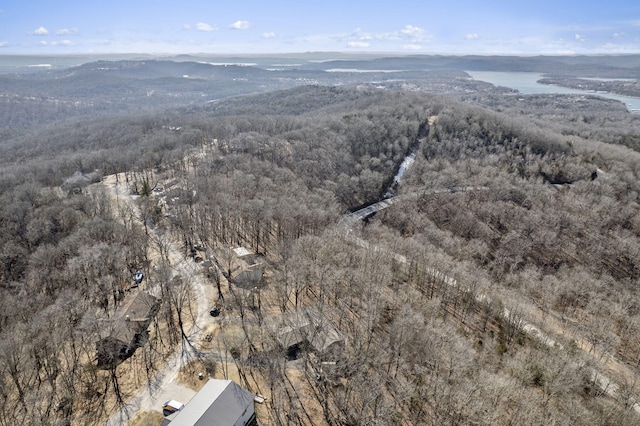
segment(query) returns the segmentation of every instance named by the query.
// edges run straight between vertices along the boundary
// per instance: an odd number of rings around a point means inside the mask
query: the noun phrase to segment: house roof
[[[155,297],[143,291],[139,291],[136,295],[120,307],[116,313],[111,327],[107,327],[103,332],[103,337],[110,337],[128,343],[132,340],[133,336],[141,332],[147,328],[151,319],[155,314],[159,300]]]
[[[343,342],[343,338],[339,331],[335,328],[331,322],[318,312],[312,309],[304,309],[288,316],[284,321],[284,325],[280,326],[276,331],[276,338],[282,347],[286,348],[295,344],[301,343],[305,340],[309,342],[314,349],[319,352],[324,352],[336,343]]]
[[[171,421],[171,426],[189,426],[198,424],[214,426],[225,426],[234,425],[246,412],[249,406],[253,407],[254,399],[254,395],[231,380],[221,380],[211,379],[205,385],[185,406]]]
[[[122,360],[132,355],[138,346],[144,341],[143,334],[151,322],[153,317],[159,309],[159,300],[145,292],[139,291],[117,310],[113,319],[103,322],[100,338],[96,343],[96,356],[99,367],[110,366],[115,366]]]
[[[221,248],[216,250],[216,256],[222,264],[222,269],[225,274],[225,277],[235,284],[247,288],[252,288],[256,286],[262,278],[262,275],[265,268],[264,259],[261,255],[250,253],[245,247],[237,247],[235,248]]]
[[[236,255],[236,256],[241,257],[246,256],[252,254],[244,247],[236,247],[238,248],[234,248],[233,250]]]
[[[120,313],[120,318],[126,318],[127,316],[132,320],[148,320],[150,317],[155,305],[157,304],[158,300],[157,298],[144,291],[139,291],[134,298],[133,298],[127,303],[122,305]]]

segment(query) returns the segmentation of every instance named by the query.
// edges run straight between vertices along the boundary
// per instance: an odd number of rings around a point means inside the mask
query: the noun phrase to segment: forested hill
[[[10,181],[21,180],[20,176],[35,173],[37,180],[54,186],[77,171],[88,173],[98,169],[104,174],[131,169],[160,166],[168,159],[180,158],[184,152],[215,138],[225,143],[231,151],[267,153],[264,143],[272,148],[290,146],[294,149],[286,156],[277,155],[278,161],[296,169],[312,156],[313,162],[307,162],[308,174],[317,167],[326,168],[321,174],[334,177],[356,175],[366,170],[367,190],[374,197],[381,193],[383,183],[390,178],[411,145],[415,143],[429,113],[423,103],[426,95],[315,86],[308,86],[286,91],[243,97],[222,102],[130,118],[105,118],[71,122],[66,125],[58,125],[10,139],[0,146],[0,157],[6,167],[2,176]]]
[[[392,90],[378,82],[339,86],[307,85],[298,80],[287,90],[266,90],[234,98],[145,109],[136,101],[147,81],[124,61],[111,79],[125,79],[137,93],[120,113],[101,97],[105,110],[89,117],[58,111],[65,119],[19,120],[21,128],[3,127],[0,142],[0,400],[0,424],[87,424],[105,420],[156,379],[167,360],[177,359],[185,378],[203,372],[220,377],[235,374],[249,390],[268,397],[258,413],[260,424],[334,425],[339,424],[638,424],[636,381],[640,349],[640,219],[639,149],[640,119],[616,103],[587,96],[527,96],[438,77],[437,85],[453,84],[454,98],[426,92],[404,82]],[[103,371],[96,363],[96,343],[124,300],[142,290],[161,296],[156,317],[133,352],[127,351]],[[337,342],[334,352],[315,347],[315,337],[291,346],[276,336],[295,318],[316,311]],[[411,153],[416,159],[396,190],[402,196],[363,223],[340,222],[349,211],[384,198],[401,163]],[[260,260],[264,272],[252,286],[233,279],[233,252],[240,246]],[[174,73],[209,69],[191,64],[152,67],[148,71],[154,78],[190,80]],[[16,110],[33,114],[56,103],[28,95]],[[131,288],[133,274],[143,269],[145,278],[138,289]],[[191,339],[188,326],[203,330],[203,339]],[[76,68],[74,75],[93,75],[92,66]],[[207,309],[219,306],[219,317],[208,317]],[[205,281],[201,298],[192,286]],[[5,106],[2,117],[12,117],[11,106]],[[154,67],[174,70],[169,78]],[[191,314],[204,311],[206,320]]]
[[[367,89],[357,90],[348,87],[322,86],[304,86],[290,90],[276,91],[249,97],[241,97],[220,102],[212,103],[203,109],[215,115],[235,115],[239,114],[258,115],[288,115],[317,114],[321,112],[332,113],[348,113],[373,107],[382,107],[400,102],[400,106],[405,104],[399,100],[407,97],[406,93]],[[196,108],[192,111],[197,111],[203,108]]]
[[[412,55],[414,56],[388,57],[369,59],[344,59],[307,64],[302,68],[316,70],[339,69],[384,70],[400,70],[439,69],[481,71],[530,72],[549,73],[587,77],[640,78],[640,56],[636,55],[570,56],[537,56],[527,57],[505,56],[450,56],[428,55]]]
[[[270,72],[254,66],[226,65],[215,65],[199,62],[179,62],[164,60],[150,60],[146,61],[101,61],[85,64],[54,73],[60,75],[89,74],[93,75],[103,72],[110,75],[114,75],[125,78],[132,78],[146,80],[150,80],[167,77],[178,78],[211,79],[256,78],[265,78]]]
[[[164,61],[122,61],[110,62],[102,61],[62,70],[44,71],[37,73],[0,75],[0,111],[4,119],[0,128],[20,130],[42,123],[57,121],[73,116],[88,117],[99,115],[125,115],[131,113],[147,112],[194,103],[201,104],[210,100],[250,93],[293,87],[303,83],[293,79],[254,67],[224,66],[214,66],[206,64]]]
[[[264,93],[312,84],[356,86],[361,85],[375,86],[396,85],[399,81],[417,83],[419,87],[433,85],[433,90],[439,93],[466,89],[472,87],[491,87],[487,83],[463,81],[453,84],[456,80],[469,78],[463,71],[400,71],[392,73],[331,73],[323,70],[279,69],[265,69],[255,66],[219,65],[197,62],[178,62],[162,60],[140,61],[99,61],[63,69],[44,70],[19,74],[0,74],[0,132],[6,132],[11,135],[33,129],[37,126],[76,117],[86,118],[147,113],[188,105],[201,105],[241,95]]]
[[[539,57],[521,58],[505,56],[495,57],[465,56],[416,56],[373,58],[369,57],[313,62],[303,54],[300,63],[277,67],[268,64],[277,61],[288,62],[279,58],[245,58],[256,63],[238,64],[222,64],[214,58],[187,57],[177,61],[163,59],[98,61],[62,68],[24,68],[24,73],[0,73],[0,133],[10,136],[32,130],[37,126],[76,117],[86,118],[147,113],[188,105],[198,106],[242,95],[265,93],[313,84],[332,86],[381,88],[397,91],[416,90],[456,96],[478,95],[482,97],[516,92],[470,79],[465,70],[525,71],[577,77],[586,76],[635,78],[638,73],[638,62],[636,56],[588,57]],[[9,59],[17,63],[25,62],[23,58]],[[54,58],[39,58],[55,63]],[[225,58],[238,61],[243,58]],[[75,58],[78,62],[87,59]]]

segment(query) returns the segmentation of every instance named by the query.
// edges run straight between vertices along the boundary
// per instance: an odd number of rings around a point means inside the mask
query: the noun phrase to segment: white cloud
[[[612,33],[612,38],[617,39],[621,38],[624,34],[625,33],[614,33],[613,35]]]
[[[586,40],[587,39],[583,36],[579,34],[575,34],[575,40],[582,42],[585,42]]]
[[[47,46],[48,44],[46,41],[42,40],[38,43],[40,43],[40,45]]]
[[[201,22],[196,24],[196,29],[200,31],[209,32],[215,31],[217,28],[206,23],[203,23]]]
[[[475,40],[479,38],[478,34],[474,33],[468,33],[470,34],[466,34],[464,38],[467,40]]]
[[[403,38],[409,38],[415,41],[421,41],[424,30],[421,28],[411,25],[407,25],[402,29],[400,30],[398,34]]]
[[[229,28],[234,29],[241,30],[245,30],[249,28],[250,27],[250,23],[247,21],[246,21],[239,20],[229,25]]]
[[[419,27],[411,25],[407,25],[398,31],[375,33],[364,32],[361,28],[357,28],[350,33],[335,34],[329,38],[345,42],[349,48],[363,48],[370,47],[373,41],[381,41],[385,42],[394,41],[400,41],[405,43],[404,46],[396,46],[396,48],[402,48],[406,50],[418,50],[423,48],[421,43],[430,40],[432,36],[424,34],[424,30]]]
[[[49,32],[45,27],[41,26],[35,30],[30,34],[35,35],[41,36],[50,34],[49,33]]]
[[[107,39],[99,39],[101,40],[96,40],[96,42],[95,43],[99,45],[110,45],[112,43],[111,40]]]
[[[363,32],[360,28],[356,28],[348,37],[350,38],[354,38],[358,40],[364,41],[373,40],[374,36],[368,33]]]
[[[277,35],[273,32],[266,32],[262,34],[262,38],[267,39],[275,38],[276,36]]]
[[[9,42],[5,41],[0,41],[0,48],[3,47],[9,46]]]
[[[56,32],[56,35],[70,35],[78,33],[78,29],[76,28],[63,28],[65,29],[61,29]]]
[[[183,29],[186,30],[191,30],[191,28],[192,28],[190,24],[187,23],[183,25]]]
[[[72,46],[76,44],[70,40],[64,39],[66,40],[59,41],[55,41],[50,44],[53,46]]]
[[[385,33],[380,33],[372,35],[374,39],[383,40],[404,40],[409,41],[413,43],[418,43],[426,41],[431,39],[431,35],[424,35],[424,29],[419,27],[411,25],[406,25],[405,27],[397,31]]]

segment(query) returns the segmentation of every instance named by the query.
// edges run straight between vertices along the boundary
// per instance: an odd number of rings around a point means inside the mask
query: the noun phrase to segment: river
[[[599,96],[620,101],[624,103],[629,111],[636,112],[640,112],[640,98],[629,97],[607,93],[598,93],[552,85],[545,85],[537,82],[544,75],[540,73],[530,72],[505,72],[483,71],[466,71],[473,79],[488,82],[497,86],[501,86],[514,89],[524,94],[578,94]]]

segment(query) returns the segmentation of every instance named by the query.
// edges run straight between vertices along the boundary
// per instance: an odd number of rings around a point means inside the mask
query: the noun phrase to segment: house
[[[159,299],[143,291],[139,291],[128,300],[117,310],[113,320],[109,320],[96,345],[97,366],[104,368],[113,367],[129,357],[143,344],[147,336],[146,330],[159,309]]]
[[[230,380],[223,380],[211,379],[205,385],[181,410],[166,417],[162,423],[162,426],[170,425],[175,426],[233,426],[256,425],[254,402],[255,395]]]
[[[341,352],[344,347],[344,339],[342,335],[329,320],[316,310],[308,308],[296,312],[286,317],[278,324],[271,323],[271,328],[275,330],[275,338],[282,348],[287,349],[287,355],[293,359],[301,346],[308,345],[314,352],[326,358]]]
[[[227,279],[232,283],[239,287],[246,289],[251,289],[261,286],[265,267],[263,259],[260,255],[253,254],[243,247],[238,247],[231,249],[221,249],[217,250],[216,255],[217,262]]]

